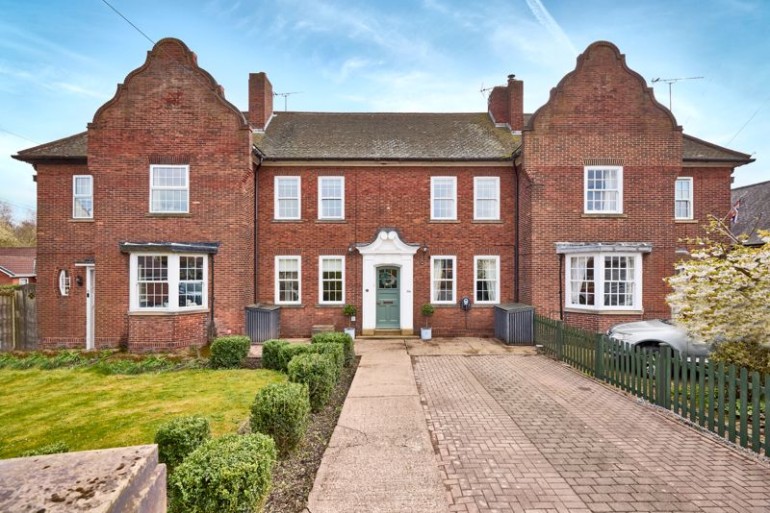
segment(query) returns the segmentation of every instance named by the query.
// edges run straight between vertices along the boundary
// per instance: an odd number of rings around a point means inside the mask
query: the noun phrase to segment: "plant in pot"
[[[425,326],[421,328],[421,340],[430,340],[432,337],[432,328],[430,325],[430,317],[434,314],[435,310],[432,304],[427,303],[422,306],[421,311],[422,315],[425,319]]]
[[[349,335],[351,339],[355,339],[355,328],[353,325],[356,319],[357,310],[355,306],[350,304],[346,304],[343,308],[343,315],[348,317],[348,327],[344,328],[344,332]]]

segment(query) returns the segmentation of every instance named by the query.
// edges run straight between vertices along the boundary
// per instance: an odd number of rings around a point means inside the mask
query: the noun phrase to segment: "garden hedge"
[[[299,445],[305,435],[309,423],[310,407],[308,388],[305,384],[285,382],[269,384],[259,391],[251,408],[250,423],[252,432],[261,433],[272,436],[281,455],[286,455]]]
[[[261,510],[268,495],[272,481],[272,468],[276,458],[275,442],[268,436],[260,434],[241,435],[229,434],[221,437],[209,440],[194,451],[179,465],[169,479],[170,511],[176,513],[240,513]]]
[[[226,336],[215,339],[211,346],[211,355],[210,360],[212,368],[237,368],[241,367],[249,352],[251,344],[250,338],[245,336]]]
[[[314,335],[311,340],[311,344],[322,343],[338,343],[343,345],[345,356],[345,366],[347,367],[351,365],[355,356],[353,339],[345,333],[341,332],[325,332]]]
[[[262,351],[261,362],[262,368],[280,371],[281,369],[280,349],[289,344],[286,340],[272,339],[265,342],[262,347]]]
[[[167,465],[169,472],[173,471],[186,457],[211,437],[209,422],[204,416],[180,416],[160,426],[156,433],[154,441],[158,446],[159,460]]]
[[[290,382],[306,384],[308,388],[311,411],[318,412],[327,404],[336,384],[336,365],[331,355],[307,353],[293,357],[288,366],[288,374]]]

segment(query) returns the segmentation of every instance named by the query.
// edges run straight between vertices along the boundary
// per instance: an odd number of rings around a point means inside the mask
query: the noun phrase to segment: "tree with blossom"
[[[696,339],[718,343],[712,359],[745,366],[767,372],[770,367],[770,232],[758,232],[760,238],[765,244],[759,247],[750,247],[743,244],[745,238],[734,236],[722,221],[713,219],[708,227],[706,236],[688,241],[694,246],[690,253],[690,258],[676,263],[676,274],[665,279],[673,290],[666,298],[674,313],[674,321],[682,326]]]

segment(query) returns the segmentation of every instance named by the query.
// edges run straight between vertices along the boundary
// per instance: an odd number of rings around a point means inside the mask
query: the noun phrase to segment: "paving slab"
[[[418,393],[411,362],[404,340],[368,340],[356,342],[356,351],[361,357],[356,375],[349,391],[336,428],[325,453],[308,501],[308,509],[314,513],[402,512],[423,513],[443,513],[448,511],[447,499],[436,462]]]

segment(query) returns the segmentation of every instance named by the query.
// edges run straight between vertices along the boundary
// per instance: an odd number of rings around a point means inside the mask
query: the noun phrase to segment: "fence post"
[[[669,410],[670,406],[670,391],[671,359],[671,347],[664,343],[659,346],[660,349],[656,361],[656,371],[655,375],[656,381],[656,404]]]
[[[564,326],[562,322],[557,322],[557,338],[556,342],[557,348],[557,360],[562,361],[563,354],[564,336]]]
[[[596,334],[595,357],[595,361],[594,365],[595,371],[595,378],[604,381],[604,339],[605,335],[601,334]]]

